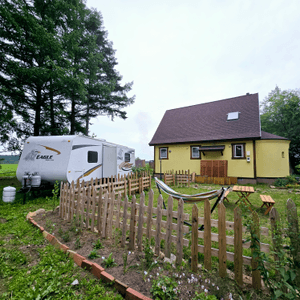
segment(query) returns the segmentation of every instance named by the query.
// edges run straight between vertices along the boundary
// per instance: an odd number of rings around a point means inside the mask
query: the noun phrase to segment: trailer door
[[[103,145],[103,176],[101,177],[105,178],[117,175],[117,149],[115,146]]]

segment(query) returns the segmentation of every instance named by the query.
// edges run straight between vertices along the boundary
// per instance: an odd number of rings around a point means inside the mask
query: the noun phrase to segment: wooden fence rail
[[[103,238],[112,238],[113,226],[122,230],[121,246],[125,247],[127,237],[129,240],[128,248],[142,250],[142,237],[155,238],[155,253],[159,256],[161,240],[165,240],[165,257],[171,257],[171,243],[176,244],[176,263],[181,264],[183,257],[183,246],[189,246],[190,241],[183,237],[185,233],[192,232],[192,259],[191,263],[193,271],[197,270],[199,252],[204,254],[204,265],[206,269],[211,269],[212,256],[219,257],[219,276],[224,277],[226,273],[226,261],[234,262],[235,279],[241,286],[243,275],[243,265],[251,265],[255,267],[256,261],[250,256],[243,256],[243,248],[250,248],[250,243],[243,242],[243,234],[246,230],[242,225],[242,218],[238,206],[234,211],[234,222],[226,221],[226,209],[223,203],[218,204],[218,220],[212,220],[210,214],[210,203],[207,199],[204,206],[204,217],[199,217],[198,206],[194,204],[192,216],[183,212],[183,200],[179,199],[178,209],[173,212],[173,198],[169,196],[167,209],[163,209],[162,203],[163,199],[160,194],[157,200],[157,207],[153,206],[154,194],[152,190],[149,191],[148,206],[145,205],[145,193],[141,193],[140,201],[138,204],[134,194],[130,203],[126,194],[122,199],[121,190],[117,193],[92,185],[87,188],[83,183],[77,190],[73,182],[71,185],[62,184],[61,189],[59,213],[61,217],[71,222],[79,222],[79,226],[98,232],[99,236]],[[256,289],[260,287],[260,273],[252,270],[253,285]],[[269,234],[268,228],[260,227],[258,234],[265,235]],[[266,252],[270,251],[270,245],[261,243],[260,248]],[[184,224],[184,220],[192,220],[192,228]],[[258,225],[258,218],[254,212],[253,219],[254,224]],[[233,230],[233,236],[226,236],[226,230]],[[235,247],[233,252],[227,251],[226,245]],[[218,227],[218,233],[212,233],[211,227]],[[212,248],[212,242],[218,242],[218,248]],[[200,224],[204,224],[204,231],[198,230]],[[125,235],[129,230],[129,236]]]
[[[77,180],[76,187],[82,186],[86,189],[90,186],[95,187],[98,189],[102,188],[103,192],[110,192],[114,191],[116,193],[121,192],[122,196],[126,194],[131,195],[135,193],[140,193],[146,189],[149,189],[151,186],[151,175],[147,172],[140,172],[140,178],[137,174],[131,173],[127,177],[123,176],[112,176],[108,178],[100,178],[93,179],[93,178],[89,181],[82,181],[81,183]]]
[[[192,182],[195,182],[195,173],[190,173],[190,170],[185,171],[181,170],[183,171],[179,171],[173,172],[169,171],[165,173],[164,174],[164,183],[166,183],[168,185],[181,185],[181,186],[185,185],[190,186],[191,181]]]

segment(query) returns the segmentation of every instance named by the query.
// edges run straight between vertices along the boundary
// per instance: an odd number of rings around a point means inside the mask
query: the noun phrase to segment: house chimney
[[[249,91],[247,94],[246,92],[246,95],[250,95]]]

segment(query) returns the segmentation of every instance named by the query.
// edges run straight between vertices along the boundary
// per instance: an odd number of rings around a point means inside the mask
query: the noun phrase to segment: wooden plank
[[[226,230],[234,230],[234,222],[228,221],[226,221]],[[269,229],[265,227],[261,227],[260,230],[260,234],[262,235],[269,236]],[[211,226],[214,227],[218,228],[218,220],[212,219],[211,222]],[[199,217],[199,223],[200,225],[204,224],[204,217]],[[246,227],[243,227],[242,230],[244,232],[246,232]]]
[[[102,227],[101,218],[101,217],[103,213],[103,190],[104,189],[100,188],[98,198],[98,203],[97,220],[97,227],[99,236],[101,236]]]
[[[92,187],[92,210],[91,225],[91,231],[94,232],[95,218],[95,210],[96,202],[95,204],[96,200],[96,194],[97,192],[95,187],[93,185]]]
[[[155,254],[158,255],[159,255],[160,250],[161,232],[161,226],[162,210],[162,206],[163,200],[162,195],[159,195],[157,202],[158,202],[157,207],[157,218],[156,216],[157,221],[156,228],[155,245]]]
[[[192,241],[191,256],[192,254],[191,261],[191,266],[192,272],[197,273],[198,265],[198,230],[199,226],[198,221],[198,209],[196,204],[194,204],[192,211]]]
[[[234,210],[234,267],[235,279],[239,286],[242,286],[243,282],[243,276],[242,269],[243,265],[242,254],[242,221],[241,216],[240,209],[241,208],[237,207]]]
[[[211,270],[211,213],[210,204],[209,200],[206,199],[204,205],[204,266],[207,270]]]
[[[270,212],[270,220],[271,226],[272,238],[274,254],[274,261],[279,261],[279,257],[278,257],[277,253],[279,253],[281,248],[282,242],[282,234],[280,226],[280,217],[278,211],[273,207]],[[278,270],[277,273],[278,275]]]
[[[81,187],[82,192],[81,196],[82,195],[81,199],[82,197],[81,206],[81,222],[80,226],[81,224],[81,229],[83,228],[85,219],[84,218],[85,213],[84,206],[84,205],[86,201],[87,196],[86,195],[85,189],[83,185],[84,185],[84,180],[82,183],[82,189]]]
[[[257,289],[261,289],[261,274],[259,270],[257,269],[258,267],[258,256],[256,256],[260,251],[260,243],[259,222],[259,218],[257,213],[253,211],[252,215],[253,221],[251,230],[252,238],[251,236],[252,243],[251,248],[252,252],[252,260],[251,264],[252,270],[252,284],[253,288]],[[256,237],[254,239],[253,233]],[[255,253],[256,251],[256,255],[253,255]]]
[[[184,222],[183,215],[184,203],[182,199],[180,199],[178,203],[178,208],[177,231],[177,244],[176,259],[176,263],[180,265],[181,265],[183,256],[183,226]]]
[[[100,237],[104,238],[106,237],[107,231],[107,225],[106,227],[107,220],[108,204],[108,191],[106,191],[104,196],[103,207],[102,225],[102,236]]]
[[[115,197],[115,193],[113,190],[110,194],[110,199],[109,203],[110,203],[108,215],[108,237],[111,238],[112,238],[112,232],[113,228],[112,227],[113,215],[114,207]]]
[[[226,276],[227,272],[226,262],[227,258],[226,251],[226,232],[225,219],[226,209],[223,203],[218,204],[218,229],[219,235],[218,233],[219,251],[219,275],[222,279]]]
[[[145,194],[143,191],[140,196],[140,204],[139,215],[138,226],[137,237],[137,241],[138,251],[142,251],[142,237],[143,233],[142,228],[143,230],[144,216],[144,210]]]
[[[147,217],[147,230],[146,235],[150,242],[151,235],[152,221],[153,207],[154,193],[152,189],[149,192],[148,204]]]
[[[135,250],[135,230],[136,222],[135,218],[136,212],[136,198],[134,194],[132,198],[131,208],[131,212],[130,227],[129,244],[128,250]]]
[[[62,219],[62,205],[63,199],[62,201],[63,191],[63,183],[61,180],[60,185],[60,190],[59,205],[59,215]]]
[[[168,212],[167,217],[166,232],[165,251],[165,256],[168,258],[170,258],[171,252],[171,247],[172,223],[173,218],[172,217],[173,204],[173,200],[172,196],[169,196],[168,199],[168,206],[167,210]]]
[[[128,202],[128,198],[126,194],[124,200],[123,212],[122,229],[122,230],[121,247],[125,247],[126,237],[126,233],[127,217]]]
[[[120,228],[120,216],[119,211],[120,213],[121,197],[121,192],[118,193],[117,202],[117,211],[118,213],[116,215],[116,221],[115,225],[116,224],[115,226],[116,228]]]
[[[87,203],[86,216],[86,227],[88,230],[89,226],[89,222],[90,218],[89,216],[90,214],[90,210],[91,196],[91,188],[89,185],[87,192],[87,200],[86,198]]]

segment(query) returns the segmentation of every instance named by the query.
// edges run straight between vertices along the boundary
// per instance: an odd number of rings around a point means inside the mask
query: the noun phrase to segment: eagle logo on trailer
[[[40,151],[36,149],[32,150],[26,155],[24,159],[27,161],[32,160],[30,161],[34,161],[36,159],[43,159],[47,161],[53,160],[53,155],[45,154],[41,154],[41,151]],[[61,152],[53,148],[47,146],[41,145],[39,145],[50,151],[57,153],[58,156],[59,154],[60,156]]]

